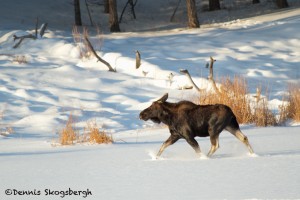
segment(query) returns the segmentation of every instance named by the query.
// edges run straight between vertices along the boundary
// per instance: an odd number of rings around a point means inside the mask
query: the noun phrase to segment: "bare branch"
[[[201,89],[195,84],[190,75],[187,69],[181,69],[180,71],[181,73],[186,75],[190,81],[193,86],[195,87],[198,92],[201,92]]]
[[[29,35],[19,36],[13,35],[14,41],[18,40],[19,39],[18,43],[16,43],[13,47],[13,48],[17,48],[25,38],[37,39],[36,38],[34,35],[30,34]]]
[[[87,44],[94,55],[98,60],[99,61],[106,65],[109,69],[109,71],[114,72],[116,72],[116,70],[112,68],[110,64],[104,60],[99,56],[97,54],[90,42],[86,36],[84,37],[86,42],[87,42]]]

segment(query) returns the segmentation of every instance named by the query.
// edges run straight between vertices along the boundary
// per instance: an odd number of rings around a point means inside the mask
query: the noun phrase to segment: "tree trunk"
[[[209,10],[212,11],[216,10],[220,10],[220,1],[218,0],[209,0]]]
[[[80,7],[80,1],[78,0],[74,0],[74,4],[75,18],[75,25],[78,26],[82,26],[81,16]]]
[[[103,0],[104,6],[104,13],[109,13],[109,0]]]
[[[120,32],[119,22],[118,21],[117,4],[116,0],[109,0],[109,15],[110,31],[113,32]]]
[[[277,3],[278,8],[284,8],[288,7],[288,3],[287,0],[276,0],[276,5]]]
[[[252,2],[253,4],[257,4],[260,3],[260,0],[253,0]]]
[[[198,21],[196,5],[195,0],[186,0],[187,7],[188,21],[188,27],[191,28],[199,28],[199,21]]]

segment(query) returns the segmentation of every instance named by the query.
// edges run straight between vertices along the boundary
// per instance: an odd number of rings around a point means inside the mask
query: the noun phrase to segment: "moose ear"
[[[165,95],[163,96],[158,100],[156,101],[159,103],[167,102],[166,101],[168,98],[168,93],[165,93],[167,94],[163,94]]]

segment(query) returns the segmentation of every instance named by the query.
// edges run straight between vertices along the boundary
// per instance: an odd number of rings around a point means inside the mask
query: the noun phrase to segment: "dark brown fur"
[[[198,143],[194,138],[197,136],[200,137],[210,137],[211,144],[211,148],[208,154],[210,157],[219,147],[219,134],[225,129],[234,135],[248,147],[250,153],[254,153],[246,136],[244,136],[239,127],[239,125],[233,112],[228,106],[222,104],[210,105],[197,105],[188,101],[181,101],[177,103],[172,103],[166,102],[169,94],[165,94],[162,98],[152,103],[152,105],[140,113],[140,119],[147,121],[149,119],[156,123],[165,123],[169,128],[170,136],[161,147],[157,155],[158,158],[167,146],[174,144],[179,138],[184,138],[193,148],[199,155],[201,152]]]

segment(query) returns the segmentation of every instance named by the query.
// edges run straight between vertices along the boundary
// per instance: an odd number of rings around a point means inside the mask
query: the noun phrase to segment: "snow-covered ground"
[[[79,49],[74,42],[68,22],[73,20],[71,1],[66,1],[62,4],[52,1],[37,8],[40,22],[49,21],[49,28],[44,37],[36,40],[25,39],[19,48],[13,49],[13,34],[20,35],[32,32],[34,25],[33,12],[22,12],[22,1],[15,0],[2,2],[0,13],[4,14],[0,26],[0,132],[0,199],[62,199],[63,193],[48,195],[48,190],[59,191],[71,190],[76,191],[91,191],[86,199],[271,199],[300,199],[299,185],[300,149],[300,126],[291,121],[286,127],[255,128],[251,125],[243,125],[242,130],[248,137],[255,151],[256,156],[249,156],[245,147],[236,139],[226,132],[221,134],[220,148],[211,159],[199,159],[183,139],[164,151],[161,161],[152,159],[162,143],[170,135],[164,126],[159,126],[138,120],[138,113],[167,91],[172,102],[184,99],[194,100],[198,93],[194,90],[178,90],[189,84],[187,78],[178,71],[183,68],[188,69],[196,83],[202,88],[207,86],[206,78],[208,73],[205,65],[211,55],[216,59],[215,77],[243,75],[249,83],[251,93],[255,93],[257,86],[267,87],[270,107],[276,111],[282,102],[282,96],[286,90],[288,83],[298,83],[300,76],[300,19],[300,9],[294,8],[271,14],[228,22],[205,25],[201,29],[188,30],[181,28],[156,31],[103,34],[103,43],[91,32],[91,40],[100,55],[116,69],[118,73],[108,72],[106,67],[94,59],[79,59]],[[83,128],[88,120],[95,120],[103,129],[112,134],[116,142],[109,145],[97,145],[81,144],[63,147],[55,145],[58,137],[57,133],[64,125],[70,113],[75,117],[79,129]],[[204,154],[211,146],[208,138],[200,138],[198,141]],[[135,50],[140,50],[142,57],[142,66],[135,70]],[[73,194],[66,199],[81,199],[85,193],[81,193],[80,197]],[[46,11],[50,8],[56,10],[55,15],[49,16]],[[17,57],[26,59],[26,63],[17,63]],[[133,29],[142,22],[138,21],[131,24]],[[32,8],[23,2],[24,10]],[[32,191],[35,195],[21,194]],[[9,134],[7,128],[13,129],[13,133]],[[36,1],[30,0],[31,5],[36,5]],[[169,80],[170,73],[176,76]],[[5,194],[12,191],[13,195]]]

